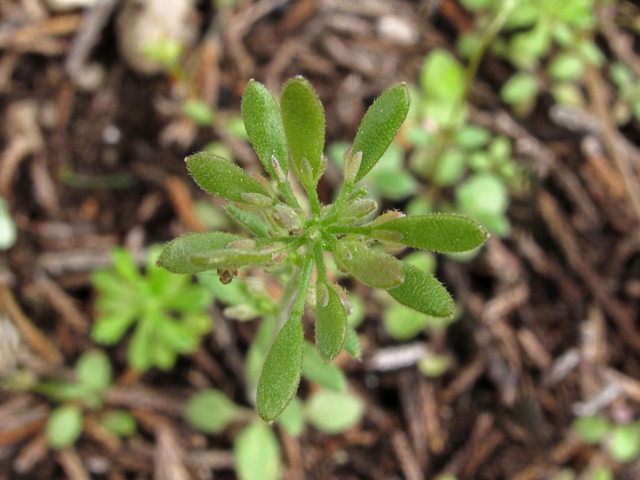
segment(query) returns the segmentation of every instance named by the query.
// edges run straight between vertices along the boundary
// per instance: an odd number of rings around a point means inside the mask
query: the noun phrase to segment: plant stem
[[[349,197],[349,196],[354,189],[356,184],[352,182],[350,183],[344,183],[339,194],[337,199],[336,199],[327,215],[327,218],[331,217],[335,214],[337,210]]]
[[[485,52],[493,38],[499,33],[511,13],[520,0],[503,0],[501,7],[497,15],[489,25],[480,40],[480,44],[473,54],[466,69],[465,80],[465,93],[463,97],[467,96]]]
[[[371,227],[361,226],[343,226],[333,225],[335,226],[330,226],[326,228],[326,232],[332,234],[360,234],[369,236],[371,233]]]
[[[312,217],[315,219],[320,219],[321,213],[321,208],[319,199],[317,191],[315,186],[309,187],[305,186],[308,196],[310,202]]]
[[[313,254],[311,252],[307,252],[302,269],[302,273],[298,289],[298,297],[291,313],[291,317],[302,317],[305,306],[307,293],[309,286],[314,264]]]
[[[300,206],[297,199],[293,193],[290,183],[287,181],[283,182],[278,182],[278,188],[281,192],[289,205],[296,209],[300,209]]]
[[[318,241],[313,244],[313,251],[315,259],[318,281],[325,281],[327,277],[326,273],[326,269],[324,261],[324,251],[322,247],[322,241]]]

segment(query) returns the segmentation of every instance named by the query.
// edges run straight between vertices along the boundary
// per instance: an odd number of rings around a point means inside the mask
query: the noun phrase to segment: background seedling
[[[95,273],[91,280],[98,291],[97,306],[99,316],[91,334],[93,340],[99,344],[112,345],[120,341],[129,329],[135,326],[128,348],[128,362],[135,370],[144,371],[154,366],[167,370],[173,366],[178,355],[193,353],[199,346],[201,337],[212,329],[212,320],[206,310],[214,298],[203,286],[194,284],[189,276],[177,277],[154,265],[160,249],[154,248],[149,250],[144,274],[140,273],[132,254],[121,248],[112,251],[113,265],[111,269]]]

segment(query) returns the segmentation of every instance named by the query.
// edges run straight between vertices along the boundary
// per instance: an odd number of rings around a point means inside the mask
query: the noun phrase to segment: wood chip
[[[4,312],[13,322],[19,331],[26,344],[35,352],[54,365],[61,365],[63,362],[63,356],[55,345],[26,315],[22,310],[16,301],[10,289],[4,286],[0,286],[0,311],[4,310]]]

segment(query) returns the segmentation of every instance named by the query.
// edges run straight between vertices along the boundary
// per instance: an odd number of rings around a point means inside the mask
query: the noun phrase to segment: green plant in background
[[[501,98],[513,107],[516,113],[524,116],[534,108],[538,93],[543,89],[550,91],[557,103],[581,107],[585,103],[579,83],[588,63],[601,65],[605,57],[593,41],[593,31],[596,25],[595,11],[597,0],[568,0],[564,1],[550,0],[460,0],[463,5],[476,14],[475,29],[460,36],[457,49],[465,57],[472,57],[480,44],[484,32],[492,20],[499,16],[508,3],[514,6],[498,30],[508,34],[494,38],[490,47],[493,54],[506,59],[519,70],[506,82],[501,91]],[[554,55],[547,63],[545,59],[550,53]],[[540,69],[542,65],[545,70],[544,75]]]
[[[344,349],[357,352],[357,337],[348,324],[342,288],[328,279],[324,253],[332,252],[337,266],[366,285],[387,290],[397,301],[420,312],[439,317],[450,317],[454,303],[445,288],[431,275],[386,253],[384,246],[403,246],[445,252],[467,251],[484,243],[489,233],[477,223],[464,216],[449,214],[407,216],[395,211],[371,219],[378,205],[365,197],[356,185],[373,168],[394,138],[409,109],[409,93],[404,83],[385,91],[366,112],[355,139],[344,160],[344,182],[334,204],[321,205],[316,188],[328,161],[324,155],[325,123],[323,107],[311,85],[303,77],[295,77],[284,85],[280,106],[264,86],[254,80],[249,83],[242,99],[242,112],[247,132],[259,158],[273,183],[260,176],[251,176],[239,167],[211,153],[199,153],[186,158],[187,167],[197,183],[206,191],[229,201],[228,212],[254,235],[250,238],[223,232],[195,233],[180,237],[169,243],[158,259],[158,265],[174,273],[192,274],[215,269],[225,282],[243,267],[259,266],[280,274],[285,284],[274,329],[278,331],[266,357],[257,386],[257,409],[263,419],[273,422],[295,396],[303,370],[305,347],[302,321],[314,267],[317,273],[315,288],[316,343],[318,355],[328,363]],[[305,199],[295,197],[288,177],[289,168],[308,194]]]
[[[99,422],[112,433],[122,437],[131,436],[137,429],[136,422],[129,412],[121,410],[103,410],[103,396],[111,386],[112,380],[111,366],[108,357],[104,352],[97,350],[90,350],[83,354],[78,360],[75,367],[75,381],[54,380],[38,383],[30,389],[62,404],[51,413],[46,426],[46,435],[50,446],[55,449],[62,449],[74,443],[80,436],[83,430],[85,410],[99,411]]]
[[[427,181],[422,196],[411,201],[407,207],[408,213],[426,213],[435,210],[460,213],[470,216],[489,228],[491,232],[501,236],[507,235],[510,227],[506,214],[511,196],[524,193],[527,184],[525,171],[512,157],[511,141],[503,136],[496,136],[482,127],[469,123],[465,81],[466,73],[462,65],[447,51],[435,49],[426,57],[420,75],[420,89],[414,93],[414,101],[402,133],[403,142],[411,149],[410,168]],[[447,201],[441,189],[454,188],[454,202]]]
[[[281,478],[282,466],[281,449],[273,428],[261,421],[254,411],[238,406],[221,392],[214,389],[208,389],[197,393],[189,399],[185,408],[185,419],[195,428],[207,434],[219,434],[232,424],[243,424],[243,428],[237,435],[234,442],[234,454],[237,474],[240,480],[276,480]],[[355,394],[345,391],[319,390],[311,395],[304,403],[296,397],[279,416],[278,422],[282,428],[295,437],[301,435],[307,422],[319,430],[327,434],[341,433],[355,425],[360,421],[364,413],[364,402]]]
[[[404,168],[404,153],[399,145],[392,143],[362,182],[363,187],[367,189],[368,196],[377,201],[384,199],[395,201],[401,201],[415,194],[419,185],[415,178]],[[328,148],[328,157],[341,168],[343,167],[343,159],[350,145],[345,142],[335,142]]]
[[[640,420],[622,425],[615,425],[610,423],[608,419],[601,415],[595,416],[583,416],[576,419],[573,424],[574,429],[585,443],[592,445],[598,445],[604,448],[612,459],[619,463],[627,463],[636,460],[640,455]]]
[[[212,321],[207,310],[213,299],[210,293],[200,285],[194,284],[189,276],[177,277],[154,265],[160,252],[158,247],[148,250],[145,275],[141,274],[131,253],[121,247],[112,251],[113,265],[112,269],[96,272],[91,279],[98,292],[97,305],[98,317],[91,334],[93,340],[99,344],[112,345],[118,342],[131,327],[136,325],[128,348],[128,362],[135,370],[144,371],[153,366],[168,370],[174,365],[177,355],[193,353],[199,346],[201,337],[212,329]]]
[[[640,85],[638,79],[630,68],[622,62],[615,62],[610,67],[609,73],[611,78],[616,85],[618,94],[612,110],[616,122],[620,125],[626,124],[634,118],[640,121]]]

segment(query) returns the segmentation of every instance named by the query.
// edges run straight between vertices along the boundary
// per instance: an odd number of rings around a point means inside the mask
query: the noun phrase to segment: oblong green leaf
[[[363,400],[355,394],[348,392],[335,392],[326,390],[322,390],[312,395],[307,401],[305,407],[305,414],[309,422],[317,429],[328,434],[337,434],[343,432],[357,424],[363,417],[365,410],[365,405]]]
[[[330,282],[320,282],[317,287],[316,318],[315,330],[316,344],[318,352],[325,362],[331,361],[338,355],[344,346],[347,329],[347,316],[345,308],[341,301],[340,297],[333,286]]]
[[[205,433],[216,434],[224,430],[226,427],[237,419],[240,413],[240,409],[225,395],[221,391],[214,389],[208,389],[199,392],[189,398],[186,404],[184,414],[185,418],[190,425],[199,430]]]
[[[307,160],[311,166],[313,176],[317,175],[321,168],[325,137],[325,119],[323,107],[316,93],[310,83],[301,76],[296,76],[288,81],[285,85],[281,97],[281,105],[283,122],[290,151],[297,175],[303,170],[303,159]]]
[[[101,392],[110,386],[112,378],[112,373],[111,364],[107,355],[102,350],[89,350],[81,356],[76,364],[75,369],[76,376],[79,382],[97,392]]]
[[[273,262],[273,252],[263,253],[257,250],[231,249],[223,249],[195,255],[189,256],[189,262],[196,267],[205,267],[208,269],[241,266],[265,265]]]
[[[449,253],[462,252],[471,250],[483,244],[490,236],[489,232],[477,222],[465,216],[454,214],[433,214],[427,215],[407,216],[388,221],[372,229],[372,236],[375,238],[386,231],[401,235],[397,242],[410,247]]]
[[[82,432],[83,428],[83,417],[81,409],[76,406],[61,406],[52,412],[48,420],[46,427],[46,433],[47,439],[51,448],[58,450],[73,444],[78,439]]]
[[[282,463],[279,443],[272,428],[260,422],[254,422],[242,431],[236,439],[234,446],[234,458],[236,470],[239,480],[277,480],[281,478]]]
[[[401,284],[403,280],[402,266],[399,260],[381,251],[368,248],[359,242],[343,241],[338,243],[334,249],[334,253],[336,261],[340,267],[347,271],[357,279],[366,285],[377,288],[392,288]]]
[[[258,237],[266,238],[269,237],[269,226],[255,213],[239,209],[239,208],[232,204],[228,204],[226,210],[232,218],[245,227],[252,233]]]
[[[352,357],[357,358],[361,358],[362,351],[360,341],[354,328],[348,327],[344,348]]]
[[[305,425],[302,407],[302,403],[298,397],[294,397],[287,407],[286,407],[278,418],[278,423],[290,434],[295,437],[299,437],[303,431]]]
[[[453,301],[450,295],[446,289],[434,276],[415,266],[402,261],[402,267],[404,275],[404,280],[402,284],[388,290],[391,296],[402,304],[420,312],[428,315],[440,317],[448,317],[452,315],[453,311]]]
[[[223,232],[207,232],[203,233],[192,233],[181,236],[168,243],[158,258],[156,265],[174,273],[190,274],[202,272],[211,269],[204,266],[198,267],[189,262],[189,258],[195,255],[204,254],[212,251],[224,249],[230,243],[234,241],[241,240],[243,237]]]
[[[301,378],[303,354],[303,329],[301,319],[298,315],[290,318],[281,329],[268,354],[263,367],[257,389],[257,409],[261,418],[268,422],[273,421],[289,403],[297,391]]]
[[[266,189],[256,180],[240,167],[214,154],[207,152],[200,152],[186,158],[185,162],[190,173],[198,185],[207,192],[230,201],[247,203],[242,194],[255,194],[270,197]]]
[[[302,373],[307,380],[314,382],[325,388],[336,391],[344,391],[347,386],[347,380],[343,372],[334,363],[325,363],[319,354],[315,346],[309,342],[304,341],[304,357],[302,369]]]
[[[288,158],[287,143],[281,113],[274,97],[264,85],[251,79],[244,92],[241,105],[242,115],[247,133],[252,144],[265,169],[274,179],[279,179],[272,163],[272,155],[276,158],[285,176],[288,171]]]
[[[101,425],[114,434],[120,437],[130,437],[137,431],[137,424],[135,419],[129,411],[123,410],[110,410],[101,415],[100,420]]]
[[[410,97],[408,89],[404,83],[395,87],[388,89],[381,94],[368,109],[361,123],[353,144],[353,153],[362,152],[361,164],[355,179],[356,182],[360,180],[373,168],[392,142],[405,119],[409,110],[410,102]]]

